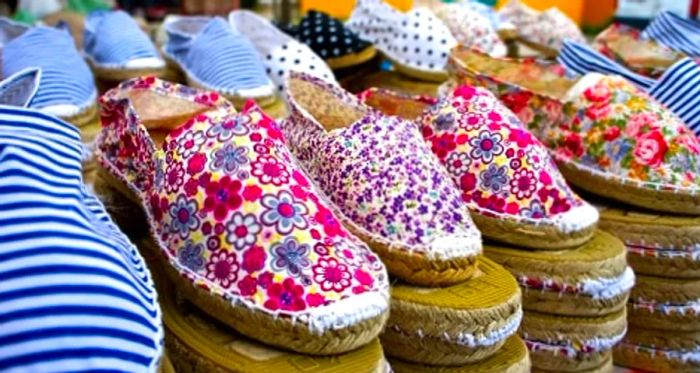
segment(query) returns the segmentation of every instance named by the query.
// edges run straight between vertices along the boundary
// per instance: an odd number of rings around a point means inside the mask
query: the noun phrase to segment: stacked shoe
[[[522,318],[520,291],[513,277],[499,265],[481,255],[480,234],[473,224],[459,190],[423,139],[417,123],[381,113],[364,104],[355,96],[341,88],[304,74],[292,74],[287,86],[291,115],[281,124],[293,153],[316,183],[334,203],[342,223],[368,243],[384,262],[390,274],[399,280],[392,287],[391,314],[381,340],[387,354],[397,361],[396,371],[426,370],[428,366],[440,366],[457,371],[495,371],[504,367],[516,372],[528,371],[529,363],[515,334]]]
[[[592,73],[576,80],[564,78],[546,67],[531,63],[526,66],[517,61],[495,60],[481,54],[460,50],[453,57],[454,67],[460,80],[481,82],[499,95],[538,135],[548,146],[568,180],[579,187],[608,200],[605,204],[614,207],[603,210],[602,227],[613,233],[626,243],[629,261],[639,273],[639,285],[633,289],[628,307],[631,331],[625,342],[615,351],[621,363],[638,367],[654,366],[662,370],[697,370],[697,343],[694,337],[698,318],[696,311],[697,298],[695,265],[698,238],[695,231],[696,217],[700,212],[700,175],[697,170],[700,163],[700,141],[682,122],[665,107],[619,76],[608,76]],[[669,331],[683,334],[684,338],[668,339]]]
[[[485,256],[502,265],[514,275],[523,293],[524,319],[519,330],[530,351],[533,367],[542,371],[608,371],[612,365],[611,347],[623,337],[626,329],[625,306],[634,277],[626,262],[624,247],[620,241],[605,233],[595,230],[598,217],[597,211],[571,191],[541,143],[526,130],[518,118],[498,101],[489,90],[464,85],[456,88],[440,99],[412,98],[378,90],[361,95],[367,102],[385,112],[417,120],[421,124],[423,135],[459,187],[478,227],[485,236],[495,242],[484,247]]]
[[[101,166],[100,181],[141,207],[150,227],[150,236],[141,249],[159,258],[161,268],[177,293],[200,312],[173,311],[172,303],[165,303],[167,342],[176,352],[176,368],[199,366],[248,371],[287,369],[291,361],[359,370],[387,369],[376,340],[388,317],[389,285],[385,267],[367,246],[338,223],[339,219],[287,150],[281,133],[274,121],[251,101],[239,112],[217,93],[202,91],[150,77],[126,81],[104,95],[100,101],[103,130],[98,139],[97,156]],[[214,333],[206,325],[225,325],[248,338],[275,347],[265,348],[244,341],[230,329]],[[230,345],[235,345],[237,362],[227,361],[222,355],[231,356]],[[334,355],[334,358],[317,358],[309,355]],[[190,319],[201,326],[187,325]],[[205,312],[210,320],[198,315]]]

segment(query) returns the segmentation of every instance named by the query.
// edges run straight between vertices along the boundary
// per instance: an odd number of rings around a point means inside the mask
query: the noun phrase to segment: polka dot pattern
[[[287,27],[281,27],[284,31],[307,45],[315,52],[324,59],[328,59],[340,57],[350,54],[358,53],[372,45],[361,38],[355,33],[345,27],[343,23],[325,13],[312,10],[308,12],[297,26]]]
[[[429,10],[424,8],[418,8],[405,13],[400,12],[380,0],[358,0],[357,5],[345,27],[355,32],[362,38],[374,43],[376,48],[393,60],[412,69],[430,72],[444,72],[450,50],[458,44],[445,24]]]

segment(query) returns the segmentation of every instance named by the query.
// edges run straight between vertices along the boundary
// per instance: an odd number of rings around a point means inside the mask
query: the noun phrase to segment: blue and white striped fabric
[[[682,17],[669,11],[664,11],[653,20],[642,33],[642,37],[654,40],[668,47],[694,57],[700,56],[700,22]]]
[[[265,87],[270,87],[270,92],[274,94],[274,88],[267,76],[256,50],[249,40],[239,33],[235,33],[227,23],[220,17],[211,18],[201,17],[183,17],[166,26],[168,40],[164,48],[167,56],[177,61],[190,77],[206,88],[234,95],[242,90],[249,90]],[[199,30],[193,33],[189,30]]]
[[[35,110],[0,106],[0,371],[7,372],[107,372],[153,372],[157,370],[163,350],[163,332],[160,310],[151,278],[143,260],[133,245],[115,226],[105,212],[104,206],[88,191],[82,181],[81,166],[82,149],[78,130],[71,125]]]
[[[571,72],[582,75],[592,72],[621,75],[645,91],[656,100],[662,103],[683,120],[686,124],[696,135],[700,136],[700,65],[688,57],[677,62],[665,71],[658,81],[635,73],[584,44],[566,41],[557,60]]]
[[[63,108],[58,112],[50,111],[61,116],[67,117],[77,114],[84,109],[95,104],[97,93],[92,73],[84,60],[77,51],[71,36],[67,31],[41,26],[26,29],[22,34],[6,42],[2,48],[2,76],[7,77],[25,69],[34,67],[42,70],[40,87],[30,104],[30,108],[45,109],[59,107]],[[17,27],[15,23],[0,17],[0,30],[6,27]]]
[[[41,70],[36,68],[27,68],[16,73],[0,82],[0,105],[6,105],[20,107],[27,107],[35,95],[40,84]]]
[[[148,36],[138,25],[131,16],[122,11],[108,11],[100,10],[91,13],[86,17],[84,35],[84,51],[97,64],[109,66],[126,66],[131,60],[150,58],[160,60],[158,51]],[[165,66],[162,60],[160,65]]]

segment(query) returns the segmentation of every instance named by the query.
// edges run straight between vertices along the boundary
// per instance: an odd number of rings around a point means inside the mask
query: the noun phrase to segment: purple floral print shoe
[[[474,272],[476,258],[481,252],[480,233],[474,226],[458,189],[424,142],[416,123],[385,115],[365,105],[349,92],[303,73],[296,73],[289,78],[287,93],[289,98],[290,116],[282,125],[292,151],[310,176],[334,203],[339,217],[349,230],[365,240],[384,262],[391,274],[409,282],[422,285],[441,285],[455,283],[469,279]]]

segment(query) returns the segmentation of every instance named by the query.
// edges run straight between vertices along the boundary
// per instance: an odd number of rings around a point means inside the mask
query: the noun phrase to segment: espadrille
[[[383,264],[362,242],[347,232],[286,149],[281,130],[250,100],[239,114],[227,100],[213,92],[205,92],[152,78],[143,78],[125,82],[100,98],[103,129],[97,142],[98,159],[103,169],[103,176],[134,202],[143,206],[149,221],[153,239],[168,263],[165,268],[181,293],[209,314],[246,335],[272,345],[308,354],[334,354],[352,350],[371,342],[383,328],[388,314],[388,278]]]
[[[558,251],[531,251],[492,245],[484,245],[484,255],[502,265],[513,274],[523,290],[523,306],[525,310],[575,316],[586,316],[603,315],[618,311],[624,308],[634,281],[634,274],[627,265],[624,245],[615,237],[599,230],[590,241],[574,249]]]
[[[358,0],[349,20],[345,23],[347,28],[357,33],[360,37],[373,43],[377,49],[393,62],[396,70],[409,76],[424,80],[437,81],[443,81],[447,78],[446,65],[450,49],[458,44],[446,25],[427,8],[417,8],[406,13],[402,13],[382,0]]]
[[[626,332],[627,326],[625,309],[604,316],[594,317],[571,317],[545,314],[536,312],[526,312],[521,325],[520,333],[528,348],[532,362],[533,371],[546,372],[612,372],[611,359],[611,351],[614,345],[621,341]]]
[[[615,208],[611,207],[611,203],[593,200],[595,205],[599,208],[601,219],[598,227],[615,235],[624,242],[627,248],[627,260],[636,273],[640,274],[660,277],[683,278],[700,278],[700,218],[674,215],[661,215],[650,212],[638,211],[622,207]]]
[[[647,39],[642,39],[640,31],[632,27],[622,24],[613,24],[597,36],[592,44],[593,48],[599,51],[604,55],[637,73],[651,77],[659,77],[669,67],[686,56],[683,53],[676,51],[654,41]]]
[[[582,42],[586,41],[582,33],[577,24],[557,8],[553,7],[541,12],[535,10],[526,5],[520,0],[510,0],[507,4],[500,9],[499,13],[504,20],[515,25],[518,35],[518,40],[548,57],[555,57],[562,46],[564,40],[572,40]]]
[[[86,62],[79,53],[69,32],[64,29],[51,28],[43,26],[31,27],[0,17],[0,37],[2,69],[2,77],[6,78],[28,68],[41,68],[41,77],[38,89],[28,106],[33,109],[37,109],[47,114],[59,117],[79,127],[94,120],[97,114],[97,91],[92,73]]]
[[[166,65],[155,46],[148,36],[130,15],[123,11],[94,11],[87,16],[85,20],[84,39],[84,53],[95,74],[98,79],[118,82],[141,76],[162,76],[165,72]]]
[[[444,22],[460,45],[478,49],[486,53],[495,57],[505,57],[507,50],[505,43],[501,39],[489,20],[478,12],[469,8],[466,4],[452,3],[448,3],[440,6],[435,10],[435,15]]]
[[[391,314],[385,330],[382,335],[382,344],[387,355],[416,364],[461,366],[483,360],[495,354],[505,342],[507,338],[515,334],[522,318],[521,295],[518,285],[509,272],[489,259],[480,256],[477,262],[477,273],[474,278],[462,283],[442,288],[428,288],[397,284],[392,287]]]
[[[687,214],[700,214],[700,141],[671,111],[620,76],[606,76],[592,72],[576,80],[565,78],[557,70],[534,61],[527,62],[494,58],[472,50],[456,48],[451,56],[451,66],[457,82],[485,86],[499,97],[549,149],[569,182],[589,192],[630,204],[659,211]]]
[[[468,0],[457,3],[467,8],[468,10],[477,12],[487,19],[490,23],[493,29],[497,31],[500,38],[504,41],[509,41],[515,39],[517,36],[517,30],[514,24],[504,19],[494,7],[481,2],[478,0]]]
[[[307,45],[317,54],[323,58],[332,69],[341,69],[362,64],[372,59],[376,54],[376,49],[368,42],[359,37],[356,33],[346,28],[341,21],[321,11],[309,10],[296,26],[280,27],[287,33]]]
[[[459,191],[421,137],[419,127],[416,123],[385,115],[365,105],[355,96],[341,88],[305,74],[292,73],[288,86],[290,117],[281,123],[292,151],[308,173],[335,204],[337,212],[343,223],[372,247],[384,261],[390,273],[410,283],[425,285],[448,284],[456,283],[469,279],[475,272],[475,261],[481,250],[480,234],[473,224]]]
[[[164,25],[168,39],[161,49],[170,66],[184,72],[188,84],[197,88],[214,91],[241,106],[247,99],[254,99],[260,106],[270,106],[276,102],[275,86],[268,77],[256,50],[249,39],[236,30],[233,30],[225,20],[219,17],[191,17],[181,16],[173,19]]]
[[[389,359],[393,371],[397,373],[477,373],[530,373],[530,361],[527,349],[523,341],[517,336],[511,336],[505,342],[501,348],[492,356],[476,362],[459,366],[441,366],[418,364],[406,362],[402,360],[394,358]]]
[[[159,287],[159,291],[166,333],[165,346],[176,371],[198,373],[221,372],[253,373],[264,372],[304,372],[310,369],[320,373],[343,372],[366,372],[387,373],[391,371],[384,357],[379,340],[375,338],[363,347],[343,354],[328,356],[309,356],[272,348],[243,336],[205,313],[186,300],[178,302],[177,290],[173,289],[171,284],[164,282]],[[151,245],[149,241],[143,241],[141,245]]]
[[[628,319],[631,326],[676,331],[700,331],[700,279],[676,279],[638,275],[636,284],[631,293],[628,304]]]
[[[456,88],[437,100],[426,97],[412,97],[385,90],[369,90],[360,95],[368,104],[390,115],[397,114],[409,120],[416,120],[422,127],[423,136],[461,190],[463,199],[467,204],[477,226],[484,236],[494,240],[536,249],[559,249],[581,245],[592,237],[598,220],[597,210],[577,196],[569,187],[549,156],[546,148],[530,133],[526,130],[516,116],[502,104],[488,90],[464,85]]]
[[[613,349],[615,364],[646,371],[666,373],[687,373],[700,371],[700,333],[694,332],[665,331],[652,329],[630,328],[624,339]]]
[[[308,46],[297,41],[277,28],[267,19],[253,12],[246,10],[236,10],[229,14],[228,20],[231,27],[248,38],[256,49],[268,75],[275,85],[280,93],[284,92],[284,84],[291,71],[300,71],[336,84],[335,76],[325,61]]]

